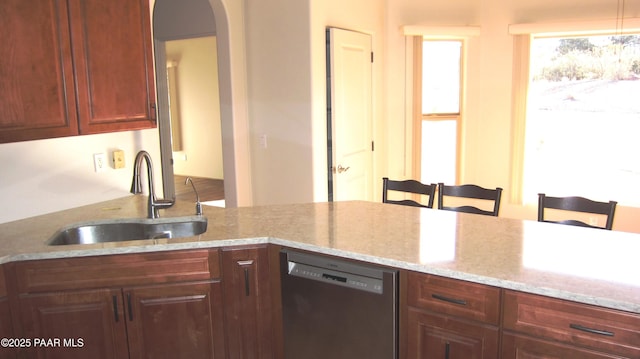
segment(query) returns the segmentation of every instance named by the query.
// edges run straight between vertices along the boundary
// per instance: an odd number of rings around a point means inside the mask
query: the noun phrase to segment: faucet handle
[[[185,181],[185,185],[189,183],[190,183],[196,196],[196,215],[201,215],[203,214],[202,207],[199,197],[199,196],[194,183],[191,177],[187,177]]]

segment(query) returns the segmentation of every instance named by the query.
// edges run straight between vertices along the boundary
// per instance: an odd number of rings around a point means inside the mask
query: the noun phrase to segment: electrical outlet
[[[107,164],[106,154],[104,153],[97,153],[95,154],[94,155],[94,168],[95,172],[102,172],[106,170]]]

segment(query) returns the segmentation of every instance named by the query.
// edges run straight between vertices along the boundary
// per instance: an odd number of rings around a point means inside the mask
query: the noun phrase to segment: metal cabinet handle
[[[250,296],[250,283],[249,270],[248,266],[252,265],[255,262],[252,260],[243,260],[241,261],[237,261],[237,263],[240,267],[244,267],[244,271],[245,289],[245,296]]]
[[[129,320],[132,321],[133,321],[133,314],[132,307],[131,294],[129,291],[126,296],[127,296],[127,303]]]
[[[248,268],[244,268],[245,286],[245,294],[246,296],[250,296],[250,287],[249,282],[250,284],[249,275],[249,270]]]
[[[573,324],[573,323],[569,325],[570,328],[582,331],[589,333],[594,334],[613,337],[614,336],[614,332],[613,332],[597,329],[587,327],[577,324]]]
[[[114,314],[114,318],[116,323],[119,322],[118,302],[118,296],[113,294],[112,299]]]
[[[432,294],[432,297],[435,299],[451,303],[461,305],[467,305],[467,301],[466,300],[451,298],[437,294]]]

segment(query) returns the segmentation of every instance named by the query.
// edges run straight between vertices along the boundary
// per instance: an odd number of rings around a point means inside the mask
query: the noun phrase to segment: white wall
[[[79,136],[4,144],[0,144],[0,162],[2,166],[0,178],[0,223],[52,212],[129,195],[132,177],[134,157],[139,150],[147,150],[152,156],[156,169],[156,182],[161,195],[161,184],[157,181],[160,177],[159,168],[160,159],[157,129],[121,132],[106,134]],[[113,149],[122,149],[125,153],[125,168],[116,170],[112,166],[99,173],[94,172],[93,153],[106,153],[110,162]]]
[[[183,146],[181,151],[174,153],[174,173],[177,174],[208,178],[223,179],[220,109],[218,86],[218,72],[216,38],[211,36],[165,42],[167,59],[177,62],[177,100],[180,113],[180,130]]]

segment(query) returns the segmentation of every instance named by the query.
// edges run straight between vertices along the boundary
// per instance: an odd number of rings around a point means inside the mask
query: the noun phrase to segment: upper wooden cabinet
[[[155,92],[149,4],[147,0],[65,0],[61,1],[49,0],[34,1],[4,0],[0,4],[0,13],[3,19],[0,23],[0,31],[3,35],[3,42],[0,48],[0,143],[85,134],[90,134],[155,127]]]

